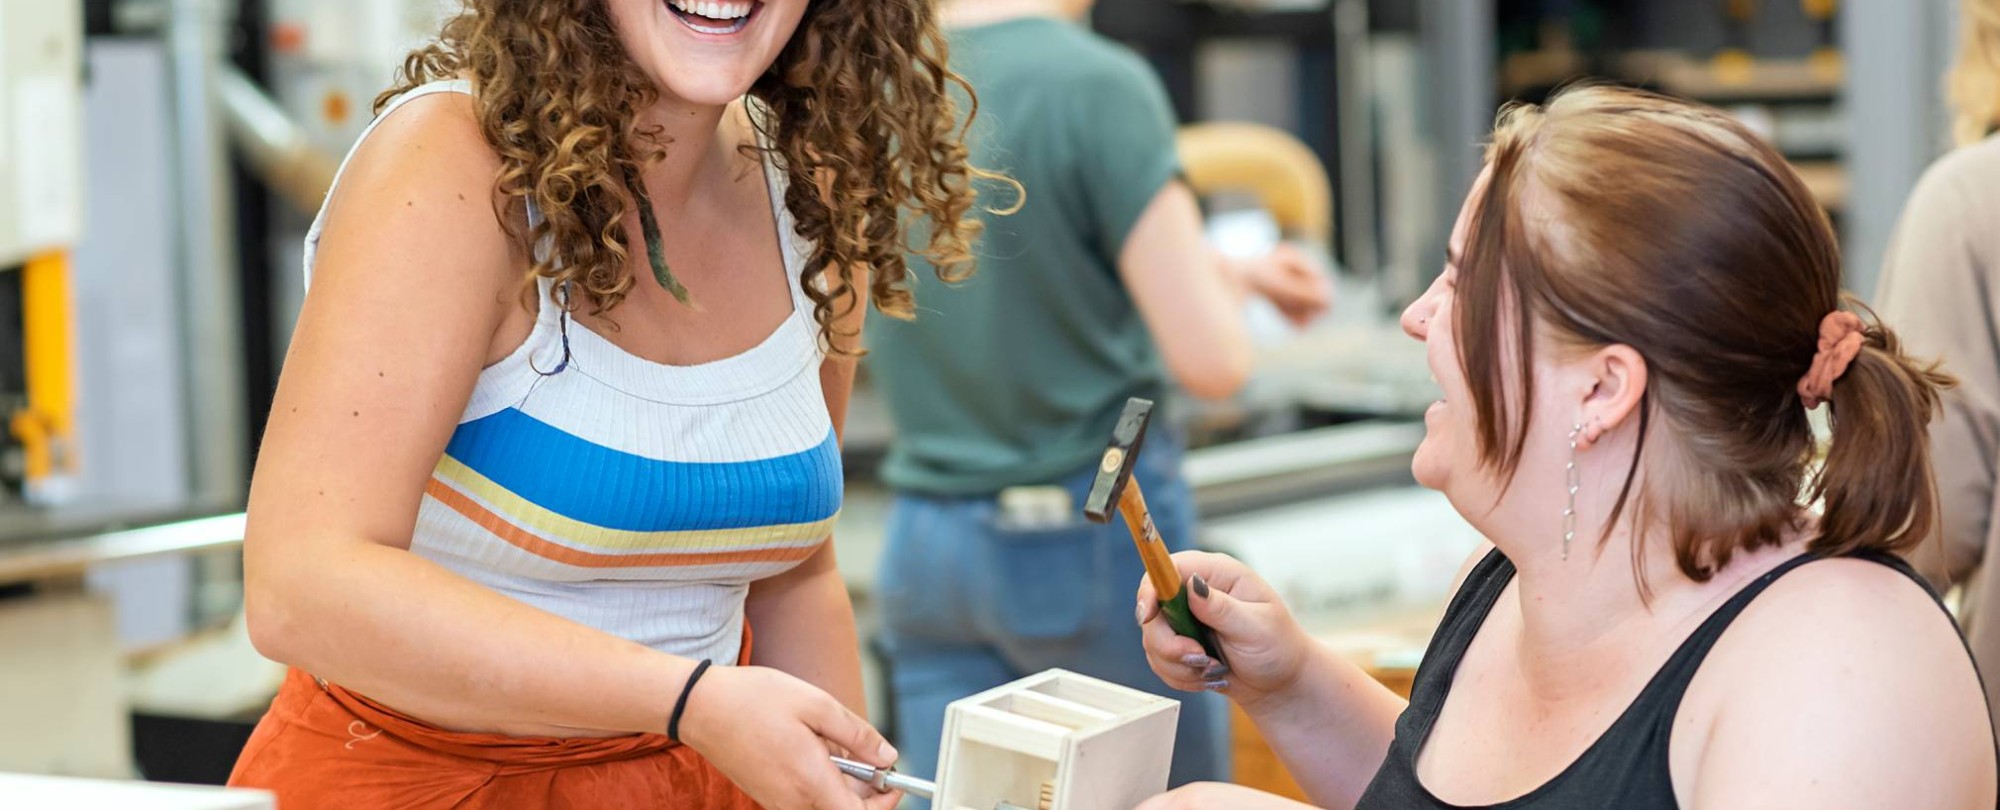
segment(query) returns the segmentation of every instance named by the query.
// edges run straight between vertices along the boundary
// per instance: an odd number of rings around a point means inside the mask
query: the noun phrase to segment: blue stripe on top
[[[822,521],[839,513],[842,497],[842,469],[838,444],[832,430],[818,446],[795,454],[745,462],[677,462],[652,459],[598,445],[568,433],[511,407],[458,426],[446,449],[446,454],[521,498],[569,518],[610,529],[644,532],[734,529]]]

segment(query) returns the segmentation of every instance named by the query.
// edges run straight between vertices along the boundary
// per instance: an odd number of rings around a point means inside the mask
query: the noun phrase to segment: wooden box
[[[952,703],[947,709],[934,810],[988,810],[1005,805],[1044,810],[1128,810],[1166,788],[1180,705],[1177,701],[1055,668]]]
[[[81,808],[119,808],[123,810],[274,810],[275,798],[266,791],[177,785],[130,781],[117,781],[0,773],[0,804],[12,810],[77,810]]]

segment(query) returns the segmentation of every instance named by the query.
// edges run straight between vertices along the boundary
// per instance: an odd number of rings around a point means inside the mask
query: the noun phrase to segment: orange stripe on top
[[[745,551],[710,552],[679,552],[628,554],[604,554],[582,551],[550,542],[509,522],[438,479],[433,478],[427,483],[426,493],[502,540],[542,558],[569,565],[588,568],[675,567],[740,563],[800,562],[818,551],[818,546],[773,548]]]

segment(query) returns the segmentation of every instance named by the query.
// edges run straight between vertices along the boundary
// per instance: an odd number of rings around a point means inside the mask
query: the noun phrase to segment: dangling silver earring
[[[1563,533],[1562,560],[1567,561],[1574,532],[1576,508],[1576,498],[1579,488],[1579,474],[1577,463],[1578,442],[1583,426],[1578,422],[1569,434],[1570,457],[1566,467],[1567,502],[1563,515]]]

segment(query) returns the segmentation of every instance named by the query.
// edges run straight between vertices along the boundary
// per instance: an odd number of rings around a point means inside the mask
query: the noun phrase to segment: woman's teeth
[[[724,2],[720,0],[672,0],[671,4],[681,11],[717,20],[728,20],[748,16],[754,4],[746,2]]]
[[[740,30],[747,22],[748,17],[755,9],[756,3],[739,0],[669,0],[669,4],[681,21],[696,31],[712,34],[728,34]]]

